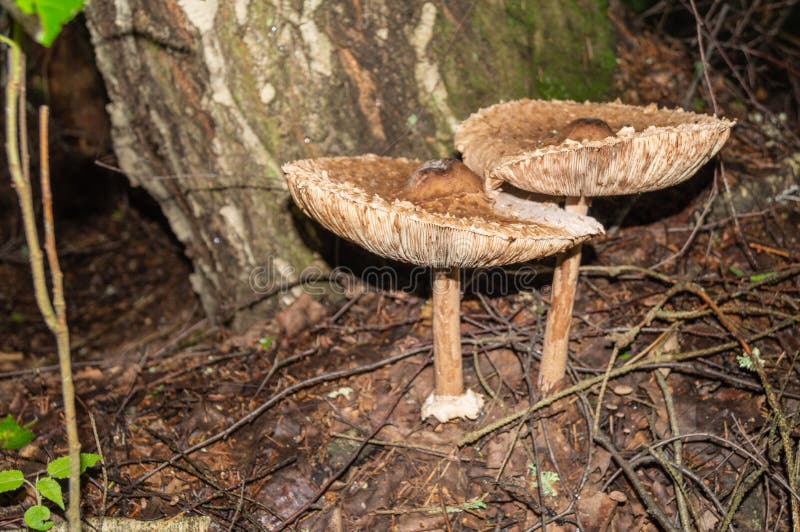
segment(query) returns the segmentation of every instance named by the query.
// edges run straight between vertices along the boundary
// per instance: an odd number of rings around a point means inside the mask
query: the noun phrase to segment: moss
[[[468,15],[454,13],[453,17],[468,20],[468,26],[455,27],[451,18],[440,13],[437,18],[435,35],[431,46],[440,68],[449,97],[450,106],[458,117],[466,116],[483,104],[501,99],[518,98],[530,94],[533,79],[530,61],[525,56],[525,48],[519,44],[526,40],[526,31],[522,26],[509,22],[504,11],[488,2],[477,2]],[[493,57],[491,62],[486,62],[485,57]],[[471,50],[468,54],[459,50]]]
[[[465,7],[465,13],[439,13],[432,49],[441,67],[451,106],[457,116],[463,117],[483,106],[499,101],[524,97],[584,99],[602,100],[610,96],[611,77],[616,66],[613,29],[606,15],[606,0],[507,0],[503,2],[477,2],[472,9]],[[456,20],[468,20],[468,26],[456,27]],[[467,54],[458,52],[463,49],[470,50]]]
[[[281,143],[278,118],[262,103],[259,91],[262,85],[254,75],[258,70],[251,56],[252,52],[247,45],[231,9],[221,12],[231,20],[217,26],[220,33],[220,43],[224,50],[224,57],[231,59],[228,68],[231,72],[228,78],[232,95],[237,106],[243,114],[268,153],[273,154],[280,152]],[[260,27],[260,32],[265,40],[269,39],[270,28],[274,19],[275,9],[268,2],[259,2],[249,5],[248,19],[255,22],[255,27]],[[281,175],[278,166],[267,169],[270,177],[276,178]]]
[[[536,18],[529,21],[534,37],[533,60],[537,71],[535,85],[537,96],[565,98],[578,100],[607,98],[610,94],[611,78],[617,63],[613,53],[614,37],[610,23],[606,15],[607,5],[605,0],[571,0],[562,2],[542,1]]]

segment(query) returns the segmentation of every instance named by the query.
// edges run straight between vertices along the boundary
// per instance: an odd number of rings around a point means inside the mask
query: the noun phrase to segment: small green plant
[[[731,265],[728,269],[733,274],[738,277],[741,277],[745,275],[744,271],[743,271],[735,266]]]
[[[771,278],[775,276],[777,272],[772,271],[756,274],[754,274],[749,277],[750,282],[760,282]]]
[[[755,358],[763,367],[764,362],[760,355],[760,350],[757,348],[753,348],[751,357],[745,353],[737,356],[737,361],[740,367],[749,371],[755,371],[753,366]]]
[[[7,450],[19,449],[34,439],[34,433],[29,429],[35,422],[31,422],[21,427],[9,413],[0,423],[0,448]]]
[[[274,340],[270,337],[263,337],[258,340],[258,344],[259,348],[263,350],[267,350],[270,346]]]
[[[558,492],[553,485],[560,480],[559,475],[553,471],[542,471],[540,475],[542,483],[542,493],[546,496],[553,497],[557,496]],[[528,466],[529,474],[533,477],[531,481],[531,488],[534,489],[538,487],[537,476],[537,470],[535,465],[529,463]]]
[[[449,514],[454,513],[459,513],[467,511],[478,511],[486,509],[487,505],[483,499],[487,496],[485,495],[480,496],[455,506],[451,506],[449,505],[445,507],[445,511]],[[425,510],[430,514],[435,514],[441,511],[441,507],[432,507]]]
[[[460,507],[464,510],[482,510],[487,508],[487,504],[483,501],[483,497],[479,498],[475,498],[469,501],[464,502]]]
[[[48,476],[36,479],[35,483],[26,479],[21,470],[6,470],[0,471],[0,493],[15,491],[26,484],[32,489],[36,497],[36,504],[28,508],[23,516],[25,524],[31,529],[43,531],[49,530],[55,523],[50,519],[51,513],[49,508],[43,504],[43,499],[47,499],[63,510],[65,509],[61,485],[56,480],[69,478],[69,456],[63,456],[48,463],[47,468]],[[103,458],[99,455],[90,453],[80,453],[80,473],[82,474],[90,467],[94,466]]]

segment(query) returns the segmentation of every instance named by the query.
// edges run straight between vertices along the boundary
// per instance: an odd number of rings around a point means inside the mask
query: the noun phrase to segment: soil
[[[53,136],[57,239],[65,281],[83,450],[103,455],[103,466],[86,471],[82,492],[84,515],[150,519],[191,515],[209,515],[216,530],[631,530],[678,529],[687,517],[695,529],[716,530],[729,519],[737,530],[791,530],[789,487],[783,433],[796,453],[800,340],[800,204],[797,199],[763,198],[761,206],[709,218],[710,203],[725,204],[726,190],[776,171],[786,157],[800,148],[787,127],[766,131],[768,98],[782,103],[783,93],[767,85],[760,122],[752,118],[755,106],[715,73],[716,100],[725,115],[741,119],[723,153],[686,186],[619,203],[598,201],[594,210],[610,231],[586,245],[572,328],[569,373],[557,398],[541,398],[534,385],[549,298],[549,263],[535,264],[536,281],[521,287],[514,267],[502,272],[503,289],[485,287],[474,272],[465,272],[462,329],[466,385],[488,398],[480,419],[441,424],[419,419],[420,405],[432,390],[431,307],[425,290],[384,290],[351,276],[299,289],[295,303],[239,334],[205,321],[189,284],[190,266],[153,205],[98,159],[114,166],[107,135],[97,135],[99,108],[95,84],[76,105],[86,107],[82,120],[56,113]],[[31,476],[43,473],[47,461],[66,452],[55,344],[37,313],[14,194],[6,175],[0,183],[0,413],[32,425],[36,439],[18,451],[0,450],[0,469],[17,468]],[[678,106],[695,73],[695,51],[685,39],[650,32],[647,21],[616,13],[620,33],[618,91],[624,102]],[[0,529],[20,527],[31,493],[0,494]],[[46,58],[30,55],[31,86]],[[61,68],[52,83],[80,68]]]

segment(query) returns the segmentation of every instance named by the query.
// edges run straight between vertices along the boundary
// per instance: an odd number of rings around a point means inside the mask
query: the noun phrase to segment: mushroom
[[[659,109],[655,104],[644,107],[612,103],[531,100],[525,99],[495,105],[478,111],[460,124],[455,137],[455,146],[463,155],[466,166],[486,178],[489,188],[498,188],[505,182],[527,191],[565,198],[565,211],[586,215],[591,197],[630,194],[666,188],[690,177],[721,148],[727,139],[734,121],[679,110]],[[570,325],[581,253],[578,245],[557,257],[538,382],[543,394],[552,391],[565,375]]]
[[[387,258],[433,268],[433,331],[435,390],[421,408],[423,419],[433,415],[440,423],[461,417],[475,419],[479,414],[483,401],[481,396],[463,387],[460,330],[460,293],[459,270],[463,268],[490,267],[526,261],[562,251],[602,231],[600,224],[588,217],[568,213],[556,207],[536,203],[502,192],[485,193],[482,180],[460,162],[453,159],[435,160],[423,163],[414,160],[365,155],[357,157],[318,158],[295,161],[283,166],[291,196],[305,213],[339,236]]]

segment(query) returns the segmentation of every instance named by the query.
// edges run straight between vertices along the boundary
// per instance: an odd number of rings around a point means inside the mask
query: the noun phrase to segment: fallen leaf
[[[585,530],[605,530],[610,522],[614,510],[617,504],[610,496],[602,492],[598,492],[591,494],[585,493],[589,490],[584,490],[578,499],[577,504],[577,510],[581,523]]]

